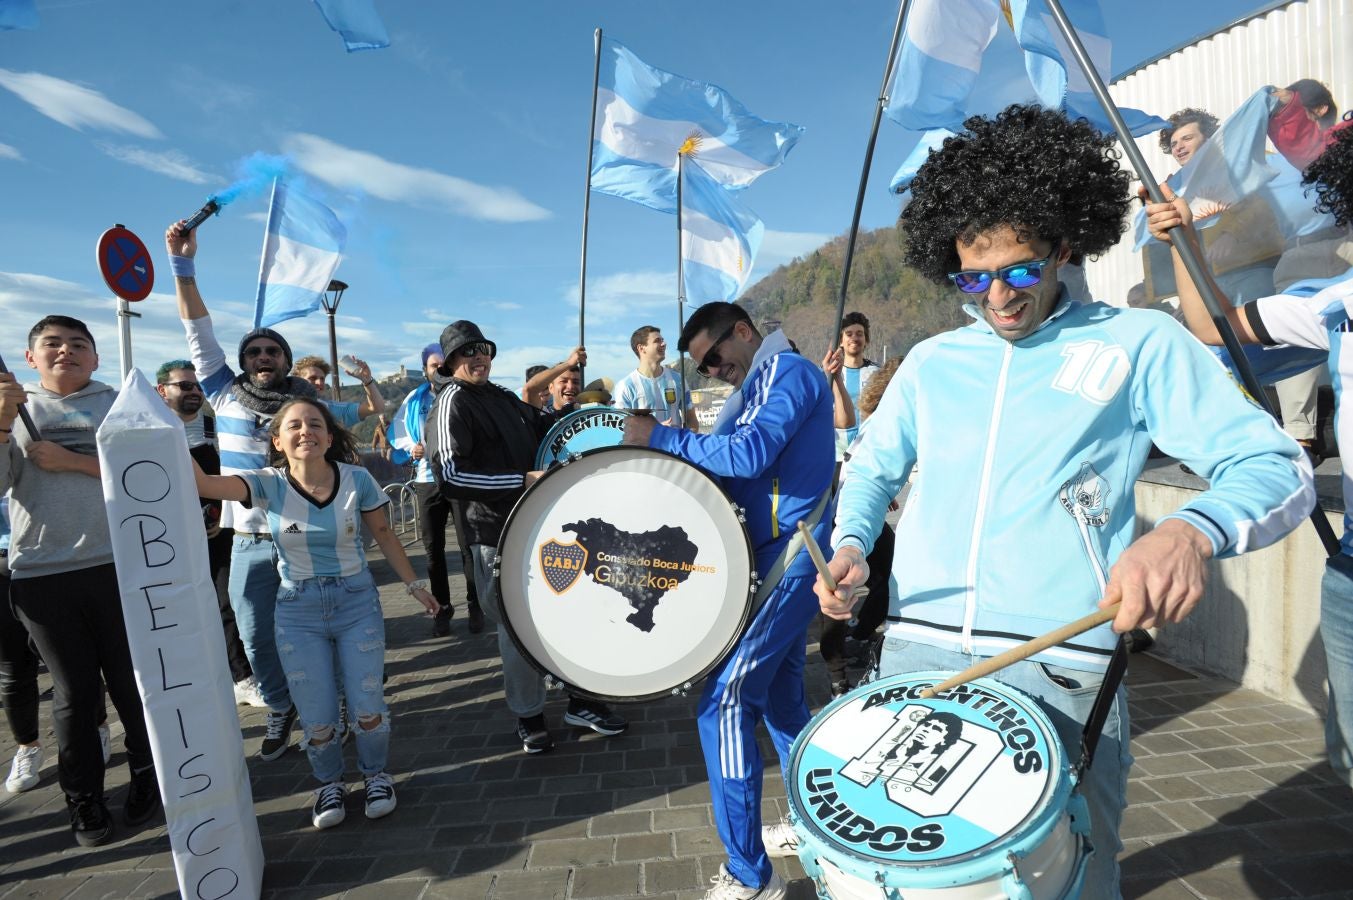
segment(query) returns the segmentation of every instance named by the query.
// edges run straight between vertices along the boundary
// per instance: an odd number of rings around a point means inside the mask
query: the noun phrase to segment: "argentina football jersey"
[[[236,473],[249,485],[252,507],[266,511],[268,525],[278,550],[280,573],[283,579],[293,582],[320,576],[350,576],[360,573],[366,564],[360,525],[361,514],[384,506],[390,501],[364,467],[332,462],[336,470],[335,490],[327,500],[319,503],[291,480],[285,469],[271,468]]]

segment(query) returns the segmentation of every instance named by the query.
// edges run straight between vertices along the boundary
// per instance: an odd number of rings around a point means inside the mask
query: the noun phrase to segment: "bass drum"
[[[546,435],[536,453],[536,470],[544,470],[555,463],[563,462],[571,456],[598,448],[618,446],[622,443],[625,420],[632,414],[625,410],[599,405],[577,409],[562,416]]]
[[[695,466],[660,451],[635,447],[608,447],[584,453],[549,470],[523,494],[505,524],[495,570],[505,626],[516,645],[537,668],[584,696],[619,702],[647,700],[688,690],[729,654],[748,623],[755,586],[752,546],[738,509],[719,484]]]

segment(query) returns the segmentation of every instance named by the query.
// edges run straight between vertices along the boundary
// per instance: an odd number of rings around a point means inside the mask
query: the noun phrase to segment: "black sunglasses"
[[[173,386],[184,392],[202,392],[201,384],[196,381],[189,381],[185,380],[183,381],[164,382],[165,386]]]
[[[971,294],[982,293],[990,289],[992,282],[996,279],[1000,279],[1014,289],[1025,289],[1040,283],[1043,268],[1051,263],[1055,256],[1054,254],[1042,259],[1022,262],[1003,267],[997,270],[964,270],[949,274],[948,278],[963,292]]]
[[[736,327],[736,322],[726,329],[713,343],[696,369],[699,374],[706,377],[711,377],[711,370],[719,368],[724,363],[717,348],[732,335]]]
[[[471,358],[480,355],[493,357],[493,348],[491,344],[487,342],[480,342],[468,344],[456,350],[456,354],[465,358]]]
[[[284,354],[282,348],[274,346],[268,346],[252,345],[244,349],[243,355],[250,358],[263,355],[274,356],[279,356]]]

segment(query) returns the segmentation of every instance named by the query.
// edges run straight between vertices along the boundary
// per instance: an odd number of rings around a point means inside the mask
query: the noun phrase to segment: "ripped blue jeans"
[[[315,778],[326,784],[343,779],[342,747],[336,729],[339,712],[338,684],[342,686],[353,722],[359,770],[365,778],[386,770],[391,725],[383,691],[385,636],[379,596],[369,569],[349,577],[321,577],[281,582],[276,608],[275,632],[278,651],[289,689],[305,731],[305,747]]]

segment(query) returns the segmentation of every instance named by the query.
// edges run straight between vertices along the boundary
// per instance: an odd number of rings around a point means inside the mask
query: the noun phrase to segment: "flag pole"
[[[583,215],[581,249],[579,293],[579,346],[585,346],[585,296],[592,166],[595,140],[595,128],[598,92],[602,29],[597,27],[594,32],[594,74],[592,94],[587,159],[586,186]],[[580,364],[579,381],[583,383],[583,368]]]
[[[864,199],[882,115],[889,98],[888,93],[892,80],[900,42],[911,0],[900,0],[898,14],[881,85],[876,103],[870,134],[867,144],[850,228],[848,234],[843,261],[834,328],[828,339],[828,350],[834,348],[838,340],[844,315],[852,260],[858,234]]]
[[[1047,6],[1070,50],[1114,128],[1123,151],[1128,157],[1153,203],[1165,203],[1166,199],[1119,111],[1058,0],[1047,0]],[[1192,244],[1182,236],[1172,241],[1191,279],[1197,287],[1245,389],[1263,409],[1276,418],[1276,413],[1266,393],[1255,376],[1223,309],[1222,301],[1214,290],[1203,261]],[[1340,553],[1340,545],[1318,503],[1311,514],[1310,519],[1328,555],[1332,558]]]
[[[678,345],[681,345],[680,337],[684,331],[684,304],[685,300],[684,277],[684,237],[682,227],[683,182],[685,154],[679,150],[677,157],[676,203],[676,216],[678,244],[677,276],[678,294]],[[687,418],[686,399],[685,354],[684,350],[679,350],[679,393],[678,404],[680,411],[678,427],[685,427]]]

